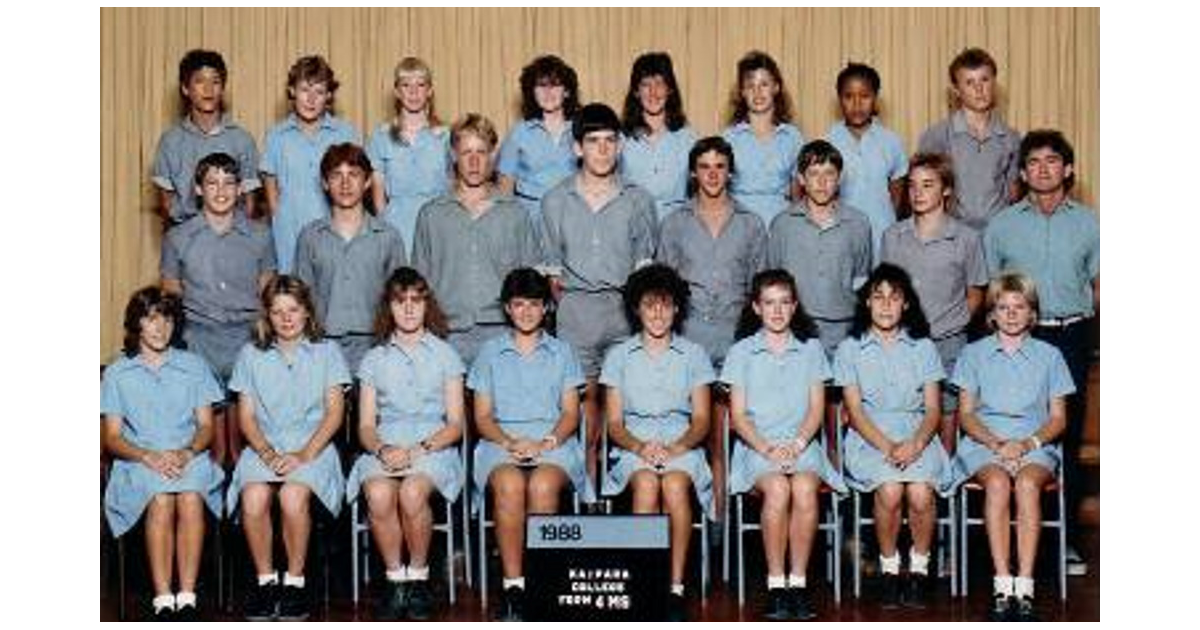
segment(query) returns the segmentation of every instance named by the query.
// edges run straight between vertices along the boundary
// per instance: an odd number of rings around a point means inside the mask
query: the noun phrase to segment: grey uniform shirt
[[[327,217],[310,223],[300,232],[295,255],[295,274],[309,286],[312,292],[318,317],[328,336],[339,336],[347,333],[368,334],[372,333],[374,315],[387,279],[394,270],[406,264],[405,246],[399,232],[387,222],[365,213],[363,225],[358,233],[348,241],[332,230],[331,219]]]
[[[223,234],[216,232],[202,215],[195,216],[165,234],[161,249],[160,267],[162,278],[181,281],[183,288],[183,304],[189,321],[218,324],[250,322],[257,318],[259,307],[259,277],[276,270],[276,260],[273,242],[269,229],[264,225],[249,220],[240,212],[236,212],[230,229]]]
[[[157,187],[171,193],[172,201],[170,210],[171,222],[179,224],[200,213],[195,194],[195,172],[198,162],[208,155],[219,152],[226,153],[238,161],[240,171],[241,191],[248,192],[258,189],[261,185],[258,173],[258,153],[253,137],[226,115],[214,129],[207,133],[200,129],[189,117],[185,117],[165,131],[159,140],[152,168],[152,180]]]
[[[576,177],[568,177],[549,191],[542,200],[543,218],[542,242],[543,272],[560,277],[566,291],[596,292],[621,290],[629,274],[639,266],[653,260],[657,239],[655,204],[649,193],[617,176],[615,184],[619,192],[599,210],[593,211],[578,190]]]
[[[761,218],[731,199],[733,209],[715,239],[699,217],[695,200],[668,215],[662,223],[657,260],[674,268],[688,284],[691,289],[689,322],[698,321],[735,327],[751,286],[753,276],[764,268],[767,248],[767,234]],[[711,356],[714,352],[705,339],[692,338],[706,347]]]
[[[933,125],[922,134],[919,143],[919,151],[945,154],[951,158],[956,180],[956,214],[971,227],[982,232],[991,218],[1008,205],[1009,190],[1018,178],[1020,134],[1004,122],[998,113],[992,112],[986,138],[979,140],[972,136],[967,125],[965,113],[959,109],[949,117]]]
[[[941,233],[925,241],[916,234],[915,220],[911,217],[890,227],[884,234],[881,249],[881,261],[898,265],[909,273],[922,308],[930,325],[932,339],[938,340],[964,331],[971,318],[965,295],[968,288],[986,285],[989,279],[980,233],[954,218],[947,215]]]
[[[507,274],[518,267],[533,266],[542,261],[534,228],[524,207],[511,196],[495,196],[490,199],[491,206],[475,219],[454,195],[445,195],[429,202],[421,208],[416,224],[412,264],[428,281],[448,318],[451,330],[460,331],[469,329],[477,324],[503,324],[505,320],[500,302],[501,287]]]
[[[769,232],[767,263],[769,267],[781,267],[790,272],[796,280],[802,303],[807,313],[815,318],[829,320],[848,320],[854,317],[856,298],[855,291],[866,279],[872,267],[871,236],[869,221],[863,214],[844,204],[840,204],[829,227],[821,228],[809,217],[805,203],[796,203],[773,219]]]

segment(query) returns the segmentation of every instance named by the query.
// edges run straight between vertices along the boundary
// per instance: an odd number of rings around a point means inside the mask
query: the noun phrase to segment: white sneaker
[[[1077,549],[1072,546],[1068,546],[1066,553],[1066,569],[1068,575],[1077,577],[1082,576],[1086,576],[1088,572],[1088,564],[1082,558]]]

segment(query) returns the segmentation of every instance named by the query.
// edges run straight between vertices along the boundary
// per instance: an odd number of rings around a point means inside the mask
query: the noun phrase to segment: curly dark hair
[[[572,118],[580,107],[578,80],[575,70],[560,58],[554,55],[544,55],[536,58],[522,69],[519,80],[522,98],[521,104],[522,116],[524,120],[540,119],[543,115],[535,97],[534,90],[539,82],[546,79],[563,86],[565,90],[563,109],[564,116],[568,119]]]
[[[181,347],[181,334],[184,322],[184,315],[181,301],[178,296],[164,291],[159,286],[147,286],[135,292],[127,304],[124,314],[124,329],[123,350],[125,355],[131,358],[136,356],[140,351],[141,319],[156,314],[161,314],[172,322],[174,328],[170,346]]]
[[[678,333],[681,329],[690,307],[690,289],[688,285],[671,266],[659,263],[654,263],[641,268],[629,275],[623,294],[626,315],[633,333],[639,333],[644,328],[637,311],[644,296],[659,296],[669,298],[676,308],[672,324],[672,331]]]
[[[880,264],[870,275],[867,280],[857,291],[856,308],[854,322],[849,333],[850,337],[861,338],[870,330],[872,322],[869,301],[872,294],[880,285],[887,284],[896,292],[902,294],[908,306],[902,313],[900,325],[912,339],[928,338],[930,334],[930,327],[921,305],[910,276],[904,269],[896,265],[884,262]]]

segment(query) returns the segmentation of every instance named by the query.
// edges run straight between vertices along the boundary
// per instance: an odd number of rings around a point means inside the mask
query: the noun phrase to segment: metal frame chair
[[[748,522],[745,517],[745,500],[747,495],[757,493],[752,490],[748,492],[734,493],[732,487],[732,453],[735,442],[741,440],[732,429],[730,416],[724,423],[726,434],[726,463],[728,491],[727,500],[733,500],[735,504],[734,511],[737,543],[737,555],[736,560],[738,603],[739,607],[745,607],[745,565],[746,533],[754,531],[761,531],[761,524],[757,522]],[[817,532],[824,532],[826,540],[826,579],[832,583],[835,603],[841,603],[841,574],[840,551],[842,544],[841,518],[839,506],[840,498],[827,484],[821,483],[818,492],[819,497],[823,495],[829,497],[829,507],[822,511],[823,517],[818,518]],[[821,446],[828,450],[828,441],[829,423],[825,422],[818,434]]]

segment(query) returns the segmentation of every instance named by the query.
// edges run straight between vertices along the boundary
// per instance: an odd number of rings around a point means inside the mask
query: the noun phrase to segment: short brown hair
[[[321,55],[312,55],[299,58],[289,69],[287,80],[288,94],[289,100],[295,100],[291,89],[296,87],[302,81],[306,81],[312,84],[324,83],[330,95],[327,107],[332,110],[334,100],[333,96],[336,92],[339,86],[333,70],[326,60]]]
[[[1035,281],[1025,273],[1011,271],[1003,273],[989,282],[986,292],[985,306],[987,314],[987,323],[991,329],[995,329],[995,324],[991,314],[1000,297],[1004,293],[1018,293],[1025,298],[1032,312],[1033,321],[1037,321],[1039,310],[1039,300]]]
[[[320,167],[321,179],[325,180],[339,166],[345,164],[362,169],[369,178],[373,171],[370,161],[364,150],[356,144],[347,142],[332,145],[326,151],[321,161]]]
[[[997,76],[998,72],[997,66],[995,61],[990,54],[981,48],[976,47],[972,47],[962,50],[952,61],[949,67],[949,76],[951,84],[956,83],[956,76],[958,71],[964,69],[974,69],[982,67],[988,67],[992,72],[993,77]]]

